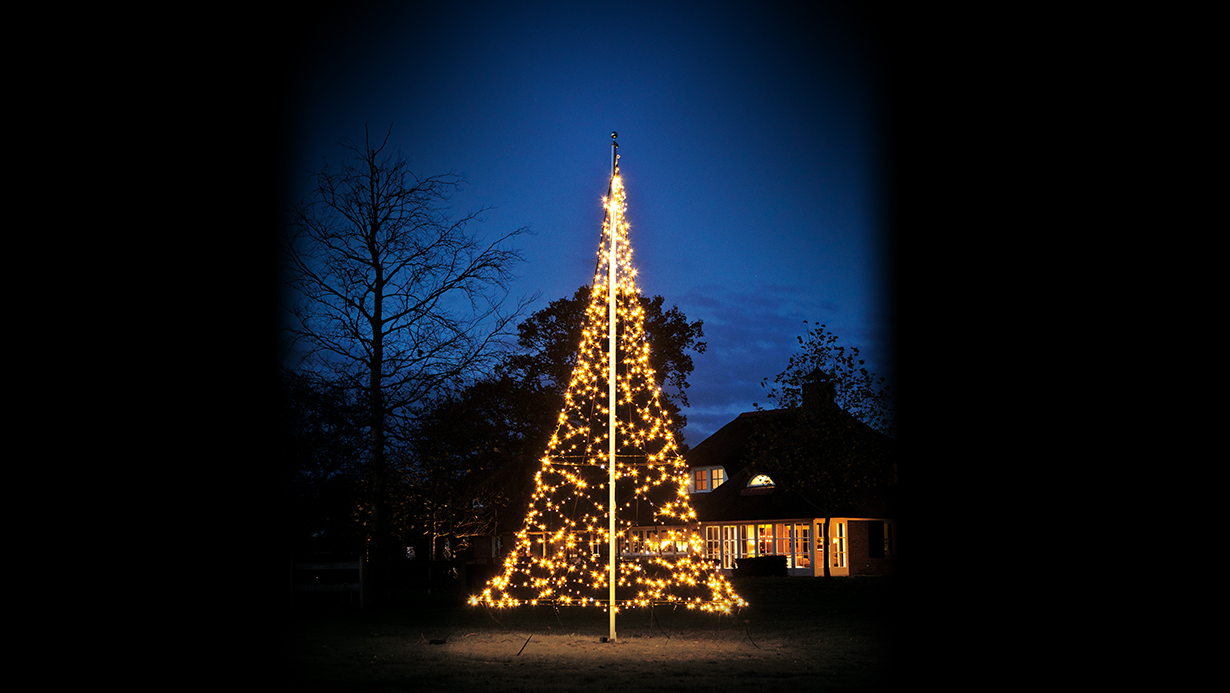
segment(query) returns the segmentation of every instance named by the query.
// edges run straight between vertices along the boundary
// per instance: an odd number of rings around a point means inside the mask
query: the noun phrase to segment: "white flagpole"
[[[608,357],[609,411],[608,429],[609,451],[609,612],[610,627],[609,641],[613,643],[616,639],[616,560],[617,550],[615,513],[616,509],[616,417],[617,388],[616,381],[617,341],[616,293],[617,289],[617,249],[619,202],[618,191],[614,184],[617,171],[617,133],[612,131],[612,179],[611,194],[608,203],[611,207],[610,222],[610,245],[608,291],[609,344]]]

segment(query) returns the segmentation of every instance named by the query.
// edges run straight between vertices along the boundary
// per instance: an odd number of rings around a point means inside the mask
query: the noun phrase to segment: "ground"
[[[610,628],[606,613],[592,608],[524,607],[499,611],[465,605],[459,590],[417,595],[402,604],[377,611],[334,606],[296,606],[289,615],[285,675],[297,690],[322,691],[585,691],[841,691],[890,689],[901,673],[895,638],[897,585],[892,578],[747,578],[734,581],[736,591],[751,604],[736,614],[718,616],[665,608],[631,610],[618,616],[616,642],[600,643]]]

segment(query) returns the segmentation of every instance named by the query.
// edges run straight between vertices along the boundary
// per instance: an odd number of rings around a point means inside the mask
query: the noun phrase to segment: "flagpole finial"
[[[611,135],[612,141],[612,162],[611,160],[612,178],[613,178],[615,174],[617,166],[617,154],[616,154],[618,146],[617,138],[618,134],[616,131],[612,131]]]

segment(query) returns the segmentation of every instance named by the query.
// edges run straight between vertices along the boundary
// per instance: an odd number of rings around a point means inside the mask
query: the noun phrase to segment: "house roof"
[[[774,411],[743,412],[735,419],[718,430],[693,448],[685,455],[689,468],[722,466],[730,475],[739,471],[746,465],[742,457],[746,451],[746,445],[754,429],[753,419],[774,415]]]
[[[759,424],[798,415],[798,409],[744,412],[692,449],[686,456],[690,468],[723,467],[727,474],[727,482],[709,492],[692,494],[691,500],[701,522],[778,520],[816,517],[821,511],[801,494],[778,483],[770,489],[748,487],[748,483],[757,472],[750,457],[748,442]],[[863,498],[833,509],[833,517],[891,517],[895,487],[887,487],[865,494]],[[861,426],[862,434],[888,439],[868,427]],[[850,416],[833,406],[838,416]],[[817,455],[817,464],[822,463],[822,455]]]
[[[701,522],[727,521],[748,521],[811,518],[816,517],[819,511],[798,494],[784,488],[776,486],[769,489],[752,489],[747,486],[753,475],[753,470],[745,467],[711,492],[693,494],[692,503]]]

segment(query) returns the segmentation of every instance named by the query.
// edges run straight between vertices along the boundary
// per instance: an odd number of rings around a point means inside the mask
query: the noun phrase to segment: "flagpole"
[[[611,206],[610,223],[610,244],[608,290],[608,319],[609,325],[608,378],[609,412],[608,425],[609,459],[609,616],[610,625],[609,642],[616,641],[616,561],[617,549],[615,513],[616,509],[616,407],[617,398],[616,371],[617,352],[616,280],[619,196],[614,184],[617,171],[617,132],[611,132],[612,146],[611,192],[607,202]]]

